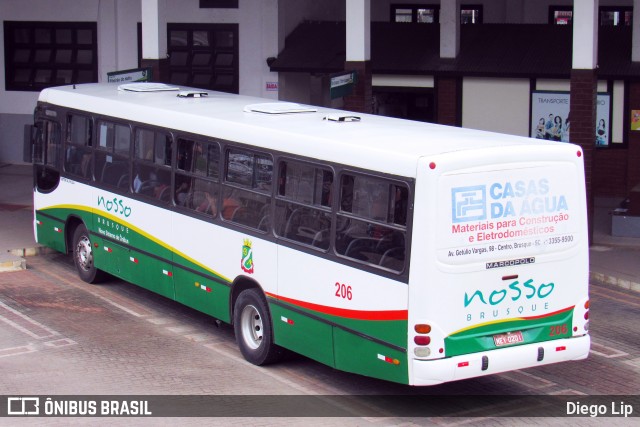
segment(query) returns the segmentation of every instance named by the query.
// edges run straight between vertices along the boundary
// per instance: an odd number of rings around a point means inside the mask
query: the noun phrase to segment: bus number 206
[[[347,285],[336,282],[335,285],[336,289],[335,296],[341,298],[349,300],[352,300],[352,287]]]

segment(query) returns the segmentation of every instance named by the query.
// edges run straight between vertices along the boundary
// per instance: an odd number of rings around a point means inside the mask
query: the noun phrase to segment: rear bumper
[[[585,359],[588,355],[590,347],[590,335],[586,335],[579,337],[562,339],[505,348],[436,360],[412,360],[412,368],[410,378],[410,385],[433,385],[445,382],[470,378],[514,370],[550,364],[565,361]],[[537,360],[541,351],[541,347],[544,355],[541,361]],[[483,370],[483,362],[486,368]]]

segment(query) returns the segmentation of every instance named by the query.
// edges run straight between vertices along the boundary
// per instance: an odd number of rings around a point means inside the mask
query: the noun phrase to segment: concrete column
[[[570,114],[571,126],[570,141],[580,145],[584,153],[584,157],[589,233],[589,241],[593,242],[593,216],[594,208],[593,185],[593,157],[595,148],[597,81],[598,17],[599,0],[580,0],[574,1],[573,22],[573,47],[572,68],[570,86]]]
[[[440,10],[440,58],[457,58],[460,48],[460,0],[442,0]]]
[[[141,0],[142,24],[142,66],[153,68],[153,81],[165,82],[169,82],[168,70],[166,16],[166,0]]]
[[[372,77],[370,61],[371,54],[370,35],[371,8],[369,0],[346,0],[346,54],[345,71],[357,71],[357,82],[352,93],[344,98],[344,108],[351,111],[367,113],[372,113]]]
[[[640,62],[640,19],[633,19],[632,38],[632,62]],[[633,0],[633,6],[634,16],[636,16],[636,13],[640,13],[640,0]]]

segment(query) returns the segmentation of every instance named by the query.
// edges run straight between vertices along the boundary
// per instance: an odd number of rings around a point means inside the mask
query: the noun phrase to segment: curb
[[[13,272],[27,269],[25,257],[55,253],[56,251],[50,248],[39,246],[35,247],[9,250],[4,254],[0,254],[0,272]]]
[[[631,291],[640,293],[640,283],[625,279],[623,279],[603,273],[594,272],[590,272],[590,281],[593,281],[605,284],[619,287]]]
[[[27,269],[26,268],[26,259],[10,254],[0,256],[0,272],[13,272]]]
[[[42,246],[35,247],[9,250],[8,253],[11,255],[19,257],[25,257],[41,255],[49,254],[57,252],[57,251],[51,248]]]

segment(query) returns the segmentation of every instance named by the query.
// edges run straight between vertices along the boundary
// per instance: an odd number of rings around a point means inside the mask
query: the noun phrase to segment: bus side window
[[[205,142],[177,137],[177,171],[175,175],[175,187],[174,196],[175,204],[204,214],[213,216],[217,215],[219,192],[218,186],[219,146],[216,142]]]
[[[393,211],[392,222],[396,224],[406,226],[408,210],[408,190],[406,186],[393,185],[392,187],[394,195],[393,207]]]
[[[343,256],[364,263],[396,272],[404,271],[405,264],[407,207],[408,191],[406,187],[386,179],[356,174],[342,174],[340,209],[337,216],[336,243],[336,252]]]
[[[131,137],[131,132],[129,126],[101,121],[98,124],[98,138],[94,155],[95,180],[109,186],[118,188],[125,191],[129,191],[129,152]]]
[[[124,156],[129,157],[131,141],[131,132],[129,127],[124,125],[115,124],[114,147],[114,152]]]
[[[273,161],[270,155],[234,148],[226,149],[225,180],[225,186],[223,193],[221,215],[223,219],[266,232],[270,227],[269,208],[271,204],[271,195],[273,168]]]
[[[92,168],[92,121],[89,117],[73,114],[67,116],[67,134],[65,155],[64,162],[64,168],[67,173],[86,179],[90,179],[93,175]]]
[[[290,160],[282,160],[279,165],[279,180],[276,207],[275,229],[277,234],[281,237],[318,248],[324,250],[329,249],[331,223],[330,198],[333,180],[333,172],[311,164]]]
[[[146,197],[156,199],[164,203],[168,203],[172,200],[171,193],[171,173],[169,167],[171,164],[171,150],[172,143],[171,136],[165,133],[143,128],[137,128],[135,132],[134,153],[135,153],[133,178],[132,185],[134,192],[142,195]]]

